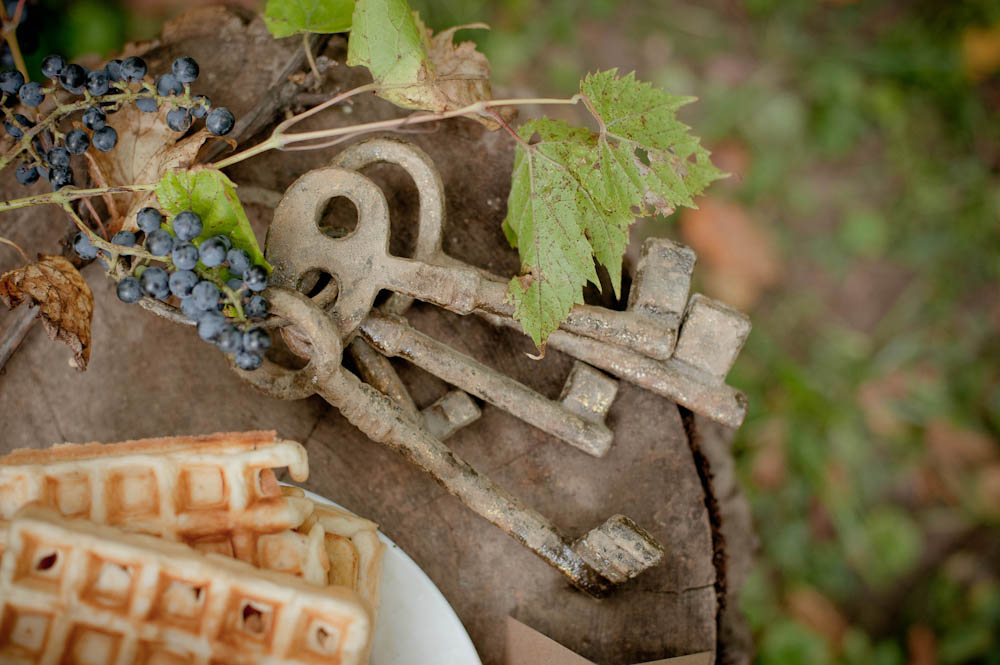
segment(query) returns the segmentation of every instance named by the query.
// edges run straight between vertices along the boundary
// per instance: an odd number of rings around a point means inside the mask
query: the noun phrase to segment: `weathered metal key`
[[[657,321],[674,354],[666,361],[654,355],[644,355],[618,345],[606,344],[591,337],[558,330],[549,337],[548,345],[573,357],[654,392],[730,427],[739,427],[746,413],[746,398],[741,392],[725,384],[724,379],[739,353],[750,330],[750,322],[745,315],[722,303],[697,294],[689,298],[691,278],[696,258],[692,249],[666,239],[650,239],[645,243],[630,293],[627,311],[649,321]],[[420,196],[420,210],[415,256],[430,264],[465,266],[443,252],[441,240],[444,215],[443,185],[429,156],[411,144],[389,139],[374,139],[350,146],[337,156],[334,164],[356,170],[377,162],[387,162],[401,165],[413,178]],[[521,330],[519,324],[509,317],[497,316],[477,309],[477,314],[497,325]],[[413,299],[395,293],[387,304],[391,311],[400,314]],[[502,278],[479,272],[494,281],[503,282]],[[680,341],[675,345],[676,327],[680,327]]]
[[[513,323],[513,307],[507,300],[507,281],[493,278],[470,266],[455,263],[446,266],[393,256],[388,253],[389,233],[388,207],[384,196],[376,184],[358,172],[337,167],[328,167],[307,172],[290,186],[275,211],[275,222],[269,229],[266,254],[273,267],[272,283],[295,288],[304,275],[315,270],[330,272],[337,282],[314,297],[323,306],[337,298],[332,313],[345,337],[354,332],[371,309],[378,293],[384,289],[432,303],[460,314],[481,312],[510,319]],[[652,358],[667,358],[673,351],[676,335],[676,324],[664,327],[659,320],[640,312],[623,312],[583,305],[575,307],[561,328],[609,344],[623,347]],[[358,212],[357,229],[341,238],[333,238],[321,232],[317,223],[327,202],[340,195],[354,202]]]
[[[342,344],[339,331],[326,312],[305,296],[288,289],[273,287],[267,290],[272,312],[299,328],[310,341],[311,357],[307,365],[299,370],[285,369],[266,359],[261,368],[251,373],[233,368],[242,378],[271,396],[284,399],[301,399],[317,393],[341,411],[345,418],[374,441],[387,444],[426,471],[471,509],[523,544],[565,575],[575,586],[596,597],[606,596],[616,586],[658,563],[663,557],[663,548],[645,531],[624,516],[616,515],[574,542],[563,536],[552,523],[477,471],[408,417],[392,399],[362,381],[341,366]]]
[[[572,396],[581,389],[578,384],[586,380],[593,384],[589,391],[599,396],[600,409],[583,411],[567,407],[565,402],[552,401],[523,384],[412,328],[402,318],[375,311],[361,323],[361,331],[368,343],[382,354],[404,358],[447,382],[496,406],[593,456],[600,457],[609,451],[614,434],[602,421],[617,391],[617,382],[594,370],[587,377],[575,371],[567,383],[565,393]]]

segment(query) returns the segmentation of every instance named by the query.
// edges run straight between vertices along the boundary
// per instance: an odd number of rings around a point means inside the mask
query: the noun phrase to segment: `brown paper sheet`
[[[511,617],[508,616],[505,651],[505,665],[596,665],[560,644]],[[712,655],[709,651],[677,657],[648,662],[636,665],[712,665]]]

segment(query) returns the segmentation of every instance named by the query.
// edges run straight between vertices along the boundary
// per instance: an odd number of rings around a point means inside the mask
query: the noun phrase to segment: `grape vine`
[[[197,327],[198,335],[233,356],[236,366],[255,370],[270,345],[267,298],[268,266],[253,235],[234,186],[221,169],[272,150],[321,149],[362,134],[463,117],[506,131],[517,146],[504,232],[521,257],[522,273],[510,281],[509,296],[520,324],[539,347],[581,299],[586,282],[598,283],[595,264],[605,265],[617,291],[628,230],[637,217],[670,213],[677,205],[693,206],[693,198],[722,173],[712,165],[704,148],[675,117],[676,109],[692,100],[674,97],[614,70],[587,75],[576,95],[567,99],[492,99],[488,61],[471,43],[452,43],[456,28],[433,35],[403,0],[268,0],[264,19],[275,38],[301,34],[311,69],[317,73],[307,34],[350,31],[347,64],[367,66],[374,82],[336,95],[278,124],[266,140],[211,164],[194,164],[194,157],[205,138],[230,134],[237,121],[232,113],[191,90],[202,69],[192,57],[177,58],[169,71],[153,78],[140,56],[114,60],[94,71],[51,54],[41,63],[46,82],[28,81],[11,27],[24,7],[21,0],[10,17],[3,12],[5,38],[16,65],[0,73],[0,100],[6,132],[15,142],[0,158],[0,168],[14,166],[18,182],[29,186],[45,178],[54,191],[0,203],[0,211],[45,204],[60,204],[80,230],[72,245],[81,258],[99,260],[117,284],[118,298]],[[177,134],[176,154],[148,173],[153,181],[102,182],[92,154],[113,151],[121,138],[107,117],[131,107]],[[290,131],[298,122],[358,95],[373,93],[414,113],[400,118],[304,132]],[[503,108],[518,105],[582,104],[596,120],[597,132],[542,117],[512,129]],[[109,240],[86,224],[73,203],[128,192],[134,199]],[[76,189],[72,160],[85,155],[95,187]]]

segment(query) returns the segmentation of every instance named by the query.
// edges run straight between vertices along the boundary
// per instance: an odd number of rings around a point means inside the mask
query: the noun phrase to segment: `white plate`
[[[463,625],[448,602],[431,580],[408,555],[379,531],[378,536],[387,545],[383,562],[380,609],[377,617],[370,665],[483,665]],[[315,502],[334,506],[346,510],[334,502],[306,490],[306,495]]]

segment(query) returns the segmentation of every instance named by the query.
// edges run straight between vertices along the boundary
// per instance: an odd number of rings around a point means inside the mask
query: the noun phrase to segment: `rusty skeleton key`
[[[647,532],[623,515],[615,515],[576,541],[566,538],[544,517],[518,500],[456,455],[440,441],[412,421],[391,398],[361,380],[341,366],[342,344],[338,327],[325,311],[307,297],[285,288],[271,287],[267,292],[273,313],[299,329],[309,341],[311,357],[307,365],[299,370],[286,369],[268,360],[255,372],[246,372],[233,368],[243,379],[274,398],[299,399],[318,394],[340,410],[345,418],[373,440],[388,445],[427,472],[471,509],[520,542],[562,573],[578,588],[596,597],[606,596],[618,585],[660,562],[664,550]]]
[[[748,406],[744,394],[724,382],[750,331],[750,319],[732,307],[699,294],[688,297],[695,256],[691,249],[669,240],[656,238],[645,241],[630,293],[628,310],[617,314],[633,316],[662,331],[660,352],[643,354],[617,344],[606,344],[591,336],[557,329],[548,339],[548,345],[583,362],[663,396],[730,427],[740,427]],[[333,164],[354,170],[382,161],[402,166],[412,176],[420,196],[417,245],[414,256],[424,262],[447,266],[468,267],[443,252],[441,241],[444,212],[443,185],[430,157],[414,145],[391,139],[373,139],[350,146],[338,155]],[[477,309],[476,313],[496,325],[521,330],[514,319]],[[413,299],[396,293],[389,301],[390,311],[401,313]],[[480,270],[482,275],[499,283],[505,280]],[[272,247],[269,235],[269,258]]]

